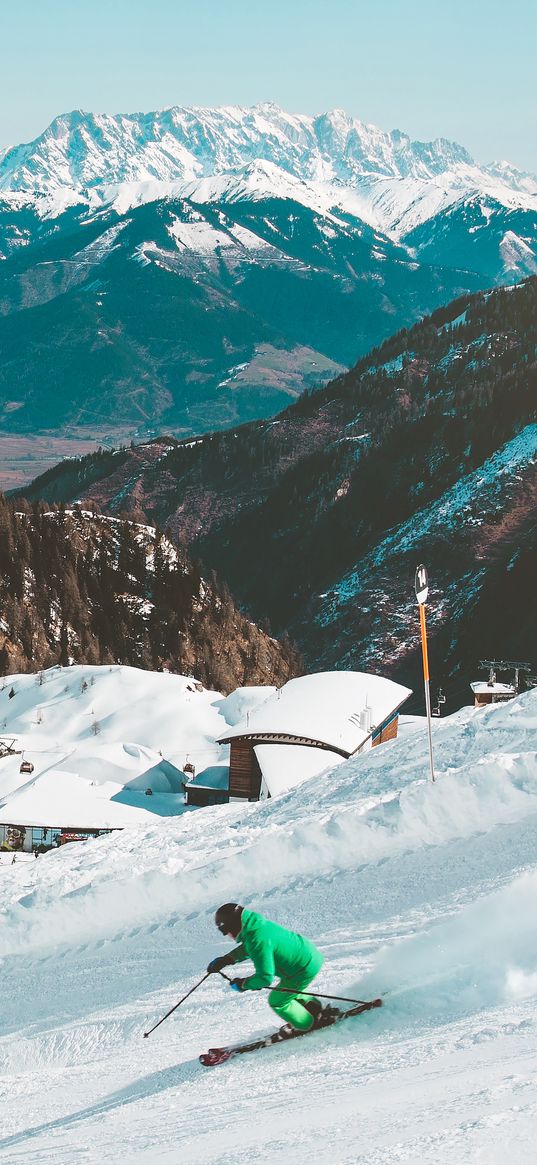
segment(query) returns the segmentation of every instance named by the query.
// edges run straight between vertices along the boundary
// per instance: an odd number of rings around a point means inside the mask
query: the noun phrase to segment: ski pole
[[[178,1008],[193,992],[199,988],[204,981],[209,977],[209,972],[207,972],[200,981],[185,994],[179,1002],[174,1005],[150,1030],[144,1033],[144,1038],[146,1038]]]
[[[315,998],[317,997],[342,1002],[346,1002],[356,1004],[364,1004],[368,1001],[345,997],[341,997],[318,992],[312,993],[305,991],[297,991],[293,989],[278,986],[272,987],[264,988],[267,990],[274,990],[295,995],[299,994]],[[229,984],[233,981],[220,970],[220,974]]]

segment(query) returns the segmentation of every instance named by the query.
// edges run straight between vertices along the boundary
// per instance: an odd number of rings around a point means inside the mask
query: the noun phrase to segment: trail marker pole
[[[432,740],[432,727],[429,671],[427,641],[425,607],[428,596],[428,574],[426,566],[422,564],[416,568],[415,583],[415,591],[420,613],[420,623],[424,679],[425,698],[427,718],[429,752],[430,770],[432,782],[435,782]]]

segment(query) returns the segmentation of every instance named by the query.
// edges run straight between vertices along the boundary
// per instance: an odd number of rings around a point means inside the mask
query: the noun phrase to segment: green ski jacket
[[[313,976],[320,970],[325,958],[312,943],[300,935],[266,919],[258,913],[244,909],[242,916],[242,928],[238,936],[240,945],[229,953],[234,964],[251,958],[255,967],[255,973],[246,979],[243,985],[243,990],[255,990],[269,986],[277,975],[281,978],[294,977],[310,970]]]

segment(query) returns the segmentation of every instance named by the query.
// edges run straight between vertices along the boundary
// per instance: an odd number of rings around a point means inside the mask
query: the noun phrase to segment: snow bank
[[[434,786],[423,775],[427,770],[426,735],[420,724],[397,741],[329,770],[321,785],[316,777],[276,800],[256,805],[225,805],[89,843],[68,853],[46,855],[38,869],[25,867],[27,879],[22,894],[12,879],[12,893],[4,906],[0,954],[57,945],[58,941],[81,941],[165,919],[171,913],[180,918],[213,911],[215,900],[251,899],[298,878],[320,878],[392,861],[401,855],[446,845],[456,839],[472,839],[503,825],[525,821],[537,813],[537,770],[534,726],[537,722],[537,692],[528,693],[510,704],[480,711],[464,710],[434,727],[438,780]]]
[[[234,726],[261,704],[270,696],[274,695],[276,689],[272,686],[261,686],[254,687],[244,687],[237,689],[219,703],[219,711],[229,726]]]

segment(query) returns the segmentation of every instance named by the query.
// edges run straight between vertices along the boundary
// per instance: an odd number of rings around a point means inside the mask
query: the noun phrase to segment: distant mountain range
[[[120,215],[110,209],[91,216],[73,207],[58,218],[42,221],[26,209],[25,246],[19,246],[0,267],[0,426],[12,432],[27,433],[42,430],[107,436],[112,431],[114,441],[166,431],[184,436],[273,414],[306,388],[324,383],[353,363],[357,355],[444,300],[482,283],[478,275],[416,264],[403,249],[359,221],[316,212],[294,201],[268,198],[262,201],[200,206],[178,198],[154,202]]]
[[[35,482],[27,496],[63,502],[78,497],[112,515],[130,507],[169,528],[211,567],[215,567],[255,618],[269,617],[276,631],[287,630],[298,643],[309,669],[343,667],[380,671],[419,689],[419,637],[412,578],[419,560],[429,565],[432,586],[430,612],[433,674],[457,703],[467,702],[478,658],[501,655],[534,663],[537,626],[535,602],[537,458],[537,278],[515,287],[461,298],[410,329],[397,334],[323,389],[307,395],[271,420],[181,443],[166,438],[115,455],[101,454],[67,462]]]
[[[155,435],[164,430],[181,437],[270,415],[306,388],[324,383],[390,335],[458,295],[537,273],[537,180],[504,162],[479,167],[462,147],[441,138],[431,143],[414,142],[398,131],[385,133],[336,111],[315,117],[289,115],[270,103],[250,109],[174,109],[142,115],[95,115],[77,112],[57,118],[37,140],[0,154],[0,426],[5,433],[42,433],[114,441]]]
[[[288,114],[269,102],[252,108],[228,107],[209,109],[176,107],[146,114],[114,115],[74,112],[57,117],[42,135],[29,144],[7,149],[0,157],[0,190],[41,196],[43,211],[48,198],[48,214],[83,199],[93,206],[116,201],[119,209],[173,193],[200,201],[226,201],[242,196],[241,184],[257,186],[261,197],[287,197],[329,209],[340,206],[382,231],[403,234],[468,195],[479,193],[510,208],[523,206],[535,210],[537,179],[504,162],[480,167],[463,147],[441,138],[429,143],[415,142],[398,130],[388,133],[335,110],[315,117]]]

